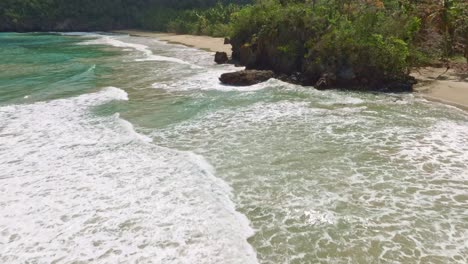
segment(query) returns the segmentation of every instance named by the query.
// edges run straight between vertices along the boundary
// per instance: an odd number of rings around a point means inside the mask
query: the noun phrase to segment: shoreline
[[[226,52],[229,57],[231,56],[232,52],[232,46],[229,44],[224,44],[224,38],[218,38],[206,36],[184,35],[180,35],[172,33],[167,33],[157,32],[138,30],[128,29],[130,30],[123,30],[111,31],[115,33],[126,34],[133,36],[153,38],[170,43],[177,44],[181,44],[186,46],[195,48],[211,52]]]
[[[439,68],[428,67],[416,69],[410,74],[417,79],[418,83],[414,87],[414,94],[430,101],[444,103],[468,111],[468,73],[465,74],[457,73],[453,70],[446,71],[446,68]],[[133,36],[152,38],[170,43],[179,44],[211,52],[226,52],[230,58],[232,54],[232,48],[230,44],[224,44],[224,38],[216,38],[208,36],[180,35],[172,33],[165,33],[131,29],[127,30],[121,30],[113,31],[114,33],[127,34]]]
[[[442,103],[456,107],[463,110],[468,111],[468,73],[458,73],[451,69],[448,70],[444,68],[425,67],[414,70],[411,75],[417,79],[418,83],[414,87],[414,94],[430,101]]]

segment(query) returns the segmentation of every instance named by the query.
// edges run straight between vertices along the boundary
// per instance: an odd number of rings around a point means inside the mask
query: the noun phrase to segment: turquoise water
[[[252,87],[238,88],[223,86],[216,79],[221,73],[234,70],[234,66],[214,65],[211,53],[149,39],[120,35],[78,34],[2,34],[0,40],[0,257],[1,263],[135,263],[467,263],[468,256],[468,114],[455,108],[422,100],[409,94],[389,95],[317,90],[273,80]]]

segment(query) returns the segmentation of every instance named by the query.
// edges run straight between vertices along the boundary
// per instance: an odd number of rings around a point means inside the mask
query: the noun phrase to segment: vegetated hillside
[[[230,3],[237,4],[241,4],[249,2],[248,0],[237,0],[233,1],[225,0],[222,1],[214,0],[103,0],[3,0],[0,3],[0,31],[84,31],[117,29],[133,27],[153,29],[161,30],[165,30],[169,19],[177,17],[179,12],[188,9],[204,9],[213,6],[217,3],[225,4]]]

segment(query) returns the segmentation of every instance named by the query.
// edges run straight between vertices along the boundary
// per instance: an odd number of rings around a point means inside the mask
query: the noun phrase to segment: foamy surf
[[[177,58],[158,55],[153,54],[153,53],[148,46],[141,44],[125,42],[126,41],[119,40],[117,36],[95,35],[96,39],[84,41],[79,44],[84,45],[107,45],[124,49],[132,49],[137,51],[141,53],[144,57],[135,59],[135,61],[139,62],[148,61],[163,61],[176,63],[194,66],[199,67],[188,62]]]
[[[199,90],[204,91],[215,90],[225,92],[253,92],[268,89],[282,88],[286,86],[295,86],[292,84],[288,84],[280,80],[272,78],[265,82],[249,86],[232,86],[223,84],[218,80],[221,74],[231,71],[240,70],[232,66],[226,66],[225,68],[219,69],[213,69],[207,72],[197,73],[175,82],[158,82],[153,84],[152,87],[158,89],[164,89],[170,91],[182,91]]]
[[[224,108],[200,114],[189,120],[154,132],[152,136],[161,144],[178,148],[189,146],[215,163],[220,173],[241,194],[243,207],[256,229],[252,244],[258,249],[258,259],[267,263],[287,263],[294,258],[297,263],[352,263],[361,260],[365,263],[444,263],[466,263],[467,223],[464,219],[467,206],[466,185],[468,178],[468,121],[466,114],[444,117],[436,116],[443,109],[429,108],[410,97],[398,98],[402,103],[387,95],[369,95],[365,97],[358,94],[334,93],[322,100],[323,92],[312,89],[307,100],[262,101],[234,108]],[[282,89],[293,89],[306,94],[305,88],[285,86]],[[283,248],[284,243],[291,247]],[[356,250],[350,252],[350,246]]]
[[[29,262],[50,263],[63,262],[114,263],[118,262],[139,263],[256,263],[255,253],[246,240],[253,233],[246,218],[237,212],[231,200],[230,188],[225,183],[214,176],[214,169],[201,157],[188,152],[181,152],[159,147],[149,143],[146,137],[137,134],[131,125],[117,116],[97,117],[89,110],[93,107],[116,100],[128,100],[128,96],[123,90],[116,88],[107,88],[99,92],[76,97],[26,105],[15,105],[0,108],[0,119],[2,123],[0,131],[0,257],[1,263],[24,263]]]

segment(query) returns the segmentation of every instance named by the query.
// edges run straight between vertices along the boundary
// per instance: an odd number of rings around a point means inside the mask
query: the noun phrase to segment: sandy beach
[[[468,110],[468,73],[462,74],[458,73],[453,70],[447,70],[444,68],[436,68],[428,67],[415,70],[411,74],[419,81],[415,88],[416,94],[430,100],[449,104],[463,109]],[[224,44],[224,38],[215,38],[207,36],[180,35],[169,33],[163,33],[135,30],[122,30],[114,32],[136,36],[155,38],[159,40],[180,44],[213,52],[219,51],[226,52],[230,57],[232,52],[230,44]]]
[[[162,33],[145,31],[135,30],[122,30],[118,31],[113,32],[137,36],[155,38],[159,40],[166,41],[170,43],[175,43],[184,45],[208,51],[213,52],[226,52],[230,57],[232,52],[230,44],[224,44],[224,38],[217,38],[205,36],[184,35],[180,35],[169,33]]]
[[[448,70],[445,68],[438,68],[429,67],[425,68],[421,68],[413,71],[412,75],[418,80],[418,84],[414,87],[417,94],[429,100],[440,102],[455,106],[468,111],[468,73],[458,73],[453,70]]]

